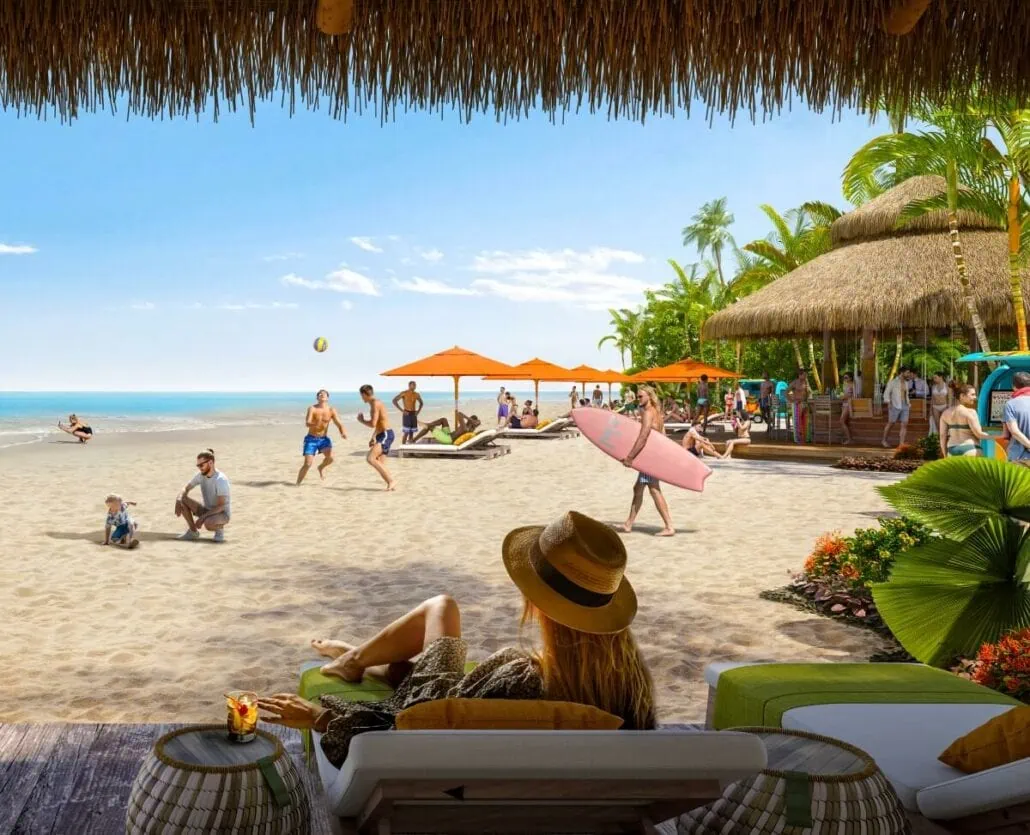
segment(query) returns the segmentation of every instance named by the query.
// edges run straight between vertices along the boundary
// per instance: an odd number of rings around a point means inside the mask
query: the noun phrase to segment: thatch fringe
[[[707,112],[770,114],[796,96],[815,109],[852,107],[874,100],[903,105],[920,95],[934,98],[976,89],[1001,97],[1030,100],[1030,5],[1016,0],[933,3],[907,36],[886,34],[882,24],[894,0],[403,0],[356,0],[352,33],[334,38],[320,34],[315,24],[316,0],[0,0],[0,104],[19,113],[73,119],[82,111],[123,106],[132,114],[154,117],[198,114],[209,104],[220,110],[253,109],[257,101],[280,97],[289,108],[326,106],[335,117],[372,108],[387,120],[399,111],[456,109],[465,120],[474,112],[493,112],[498,119],[517,118],[536,106],[553,115],[585,109],[638,120],[701,103]]]
[[[814,334],[824,331],[857,331],[865,327],[892,331],[901,328],[944,328],[954,325],[972,326],[957,278],[949,235],[943,232],[899,234],[893,237],[849,243],[808,262],[759,291],[744,298],[709,318],[702,329],[705,339],[752,338]],[[1007,236],[1001,231],[972,230],[961,233],[970,282],[981,318],[989,326],[1014,324],[1008,278]],[[1030,298],[1030,271],[1023,272],[1023,299]]]
[[[913,232],[924,231],[928,232],[949,231],[947,211],[932,212],[907,221],[900,229],[897,225],[902,210],[911,202],[931,198],[946,192],[946,180],[936,174],[910,177],[886,192],[836,220],[831,226],[831,239],[835,246],[855,239],[867,240],[884,236],[892,236],[904,231]],[[960,229],[997,229],[1002,227],[983,216],[969,211],[961,210],[958,214]]]

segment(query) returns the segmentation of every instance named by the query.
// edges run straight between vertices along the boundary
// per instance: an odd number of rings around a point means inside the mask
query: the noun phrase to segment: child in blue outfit
[[[136,502],[126,502],[118,494],[109,494],[105,500],[108,511],[105,522],[105,534],[104,545],[112,544],[132,549],[139,545],[139,541],[134,537],[139,527],[129,514],[127,506],[135,506]]]

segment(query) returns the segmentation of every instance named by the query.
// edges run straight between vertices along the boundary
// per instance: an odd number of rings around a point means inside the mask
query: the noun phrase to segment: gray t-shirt
[[[1030,438],[1030,395],[1011,398],[1004,408],[1003,420],[1006,424],[1011,421],[1015,422],[1021,432]],[[1007,451],[1007,458],[1011,461],[1030,459],[1030,450],[1028,450],[1014,438],[1009,440]]]
[[[217,505],[217,496],[225,496],[223,511],[228,518],[231,514],[230,499],[230,483],[227,477],[216,468],[209,478],[198,472],[189,483],[190,488],[200,485],[204,508],[212,509]]]

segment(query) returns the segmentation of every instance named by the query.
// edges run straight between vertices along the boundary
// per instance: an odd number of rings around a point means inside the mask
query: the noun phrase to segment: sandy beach
[[[316,636],[358,641],[427,596],[446,591],[460,602],[472,659],[518,641],[519,598],[500,564],[500,540],[514,526],[547,522],[570,508],[610,522],[624,521],[634,476],[581,438],[571,441],[511,440],[512,454],[492,461],[388,460],[400,487],[390,494],[364,460],[368,430],[348,422],[349,442],[336,441],[337,461],[322,484],[313,470],[300,490],[294,486],[304,426],[299,425],[205,430],[99,436],[86,447],[60,439],[0,451],[0,472],[8,484],[0,540],[0,602],[5,640],[0,645],[0,721],[219,721],[224,690],[291,691],[299,663],[314,657],[306,644]],[[647,497],[637,531],[625,537],[631,578],[641,602],[635,630],[656,678],[662,721],[699,721],[704,711],[703,666],[713,660],[864,660],[880,643],[871,634],[757,598],[759,591],[781,585],[801,564],[817,534],[872,525],[886,507],[873,488],[891,477],[780,463],[717,462],[704,495],[666,489],[678,536],[656,539],[658,517]],[[194,472],[194,453],[210,445],[233,486],[233,517],[225,544],[176,542],[184,526],[172,513],[174,496]],[[102,546],[105,494],[111,490],[137,502],[142,544],[136,552]],[[477,404],[481,414],[491,414],[491,404]]]

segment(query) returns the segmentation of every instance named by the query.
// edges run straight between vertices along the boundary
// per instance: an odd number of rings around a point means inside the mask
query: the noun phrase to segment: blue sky
[[[852,151],[887,128],[854,113],[837,120],[799,108],[761,124],[721,119],[710,126],[700,113],[638,124],[582,114],[553,125],[543,113],[504,126],[483,115],[464,125],[454,116],[411,113],[383,126],[373,115],[335,122],[324,112],[289,113],[266,103],[252,126],[247,114],[165,122],[96,113],[68,125],[0,114],[5,149],[0,212],[0,390],[269,390],[344,389],[379,380],[377,372],[456,344],[513,364],[537,355],[562,364],[619,365],[617,352],[595,348],[607,329],[607,307],[638,305],[644,288],[662,283],[672,274],[665,259],[697,260],[681,243],[681,229],[703,202],[725,194],[736,217],[735,236],[743,243],[770,231],[757,206],[764,201],[784,210],[816,198],[842,205],[839,172]],[[316,335],[329,339],[330,351],[318,356],[310,347]],[[426,381],[424,388],[449,388],[449,380]]]

